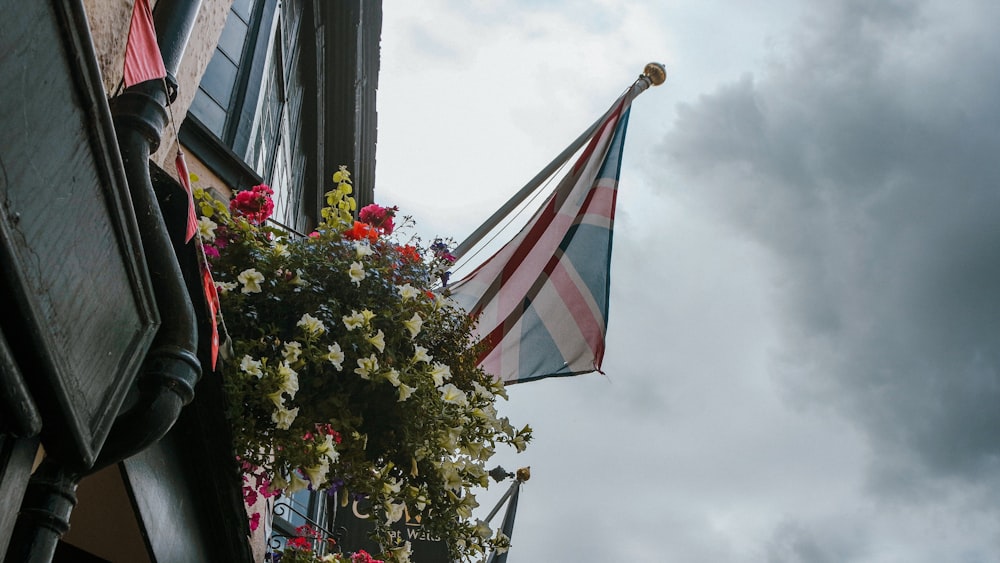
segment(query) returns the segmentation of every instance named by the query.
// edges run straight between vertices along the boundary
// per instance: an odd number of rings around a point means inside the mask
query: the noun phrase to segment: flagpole
[[[512,537],[514,522],[518,500],[520,485],[530,479],[530,467],[525,467],[517,470],[515,477],[515,481],[484,521],[488,524],[499,510],[503,503],[509,500],[509,502],[500,531],[507,537],[508,541]],[[487,558],[486,563],[506,563],[507,555],[507,549],[494,549]]]
[[[476,245],[532,193],[588,141],[616,108],[612,107],[564,150],[547,166],[537,174],[523,187],[451,252],[456,259],[460,258]],[[666,71],[662,64],[653,62],[646,65],[643,72],[630,88],[634,91],[633,97],[643,92],[651,85],[660,85],[666,80]]]

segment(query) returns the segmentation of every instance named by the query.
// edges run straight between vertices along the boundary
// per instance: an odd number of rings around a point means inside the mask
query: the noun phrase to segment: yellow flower
[[[288,245],[279,241],[282,239],[276,239],[272,244],[272,249],[274,253],[278,256],[282,257],[286,257],[290,256],[288,249]]]

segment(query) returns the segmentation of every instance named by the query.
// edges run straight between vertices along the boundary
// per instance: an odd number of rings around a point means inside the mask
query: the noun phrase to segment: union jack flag
[[[480,363],[484,370],[508,384],[556,376],[576,375],[600,370],[604,353],[608,314],[613,223],[623,146],[631,101],[640,92],[633,88],[616,101],[573,166],[554,191],[517,236],[467,276],[449,286],[452,296],[461,307],[479,317],[477,336],[487,344]]]

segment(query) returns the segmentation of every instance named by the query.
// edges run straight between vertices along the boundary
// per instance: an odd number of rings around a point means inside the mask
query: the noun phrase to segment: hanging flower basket
[[[479,556],[496,543],[487,525],[471,521],[471,511],[477,504],[471,488],[487,485],[486,464],[498,444],[509,444],[521,452],[532,434],[528,426],[516,430],[506,418],[496,416],[495,400],[507,397],[501,384],[477,367],[478,352],[471,334],[474,320],[448,300],[446,291],[431,292],[453,261],[441,240],[425,248],[416,237],[403,241],[400,233],[413,225],[407,218],[397,230],[395,208],[367,206],[354,221],[349,173],[343,168],[333,176],[337,187],[328,194],[321,225],[306,237],[295,237],[265,222],[273,209],[270,189],[262,185],[236,195],[229,208],[199,190],[196,194],[202,215],[200,233],[220,295],[222,317],[232,345],[221,368],[239,460],[247,473],[245,495],[249,506],[259,498],[309,487],[315,491],[337,491],[343,500],[365,496],[371,501],[377,537],[387,560],[406,560],[406,551],[393,542],[389,527],[407,511],[420,514],[426,530],[446,541],[454,561]]]

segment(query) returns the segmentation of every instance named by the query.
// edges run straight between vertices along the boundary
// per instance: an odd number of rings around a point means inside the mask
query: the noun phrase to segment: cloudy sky
[[[535,428],[536,440],[525,454],[497,457],[507,469],[531,465],[533,478],[523,487],[509,562],[557,561],[798,562],[1000,562],[1000,41],[996,33],[1000,4],[989,0],[762,0],[405,1],[385,0],[380,86],[377,198],[415,216],[422,234],[463,238],[601,114],[651,59],[667,65],[668,83],[643,93],[633,105],[618,199],[606,373],[513,385],[502,413]],[[506,486],[480,496],[484,515]]]

